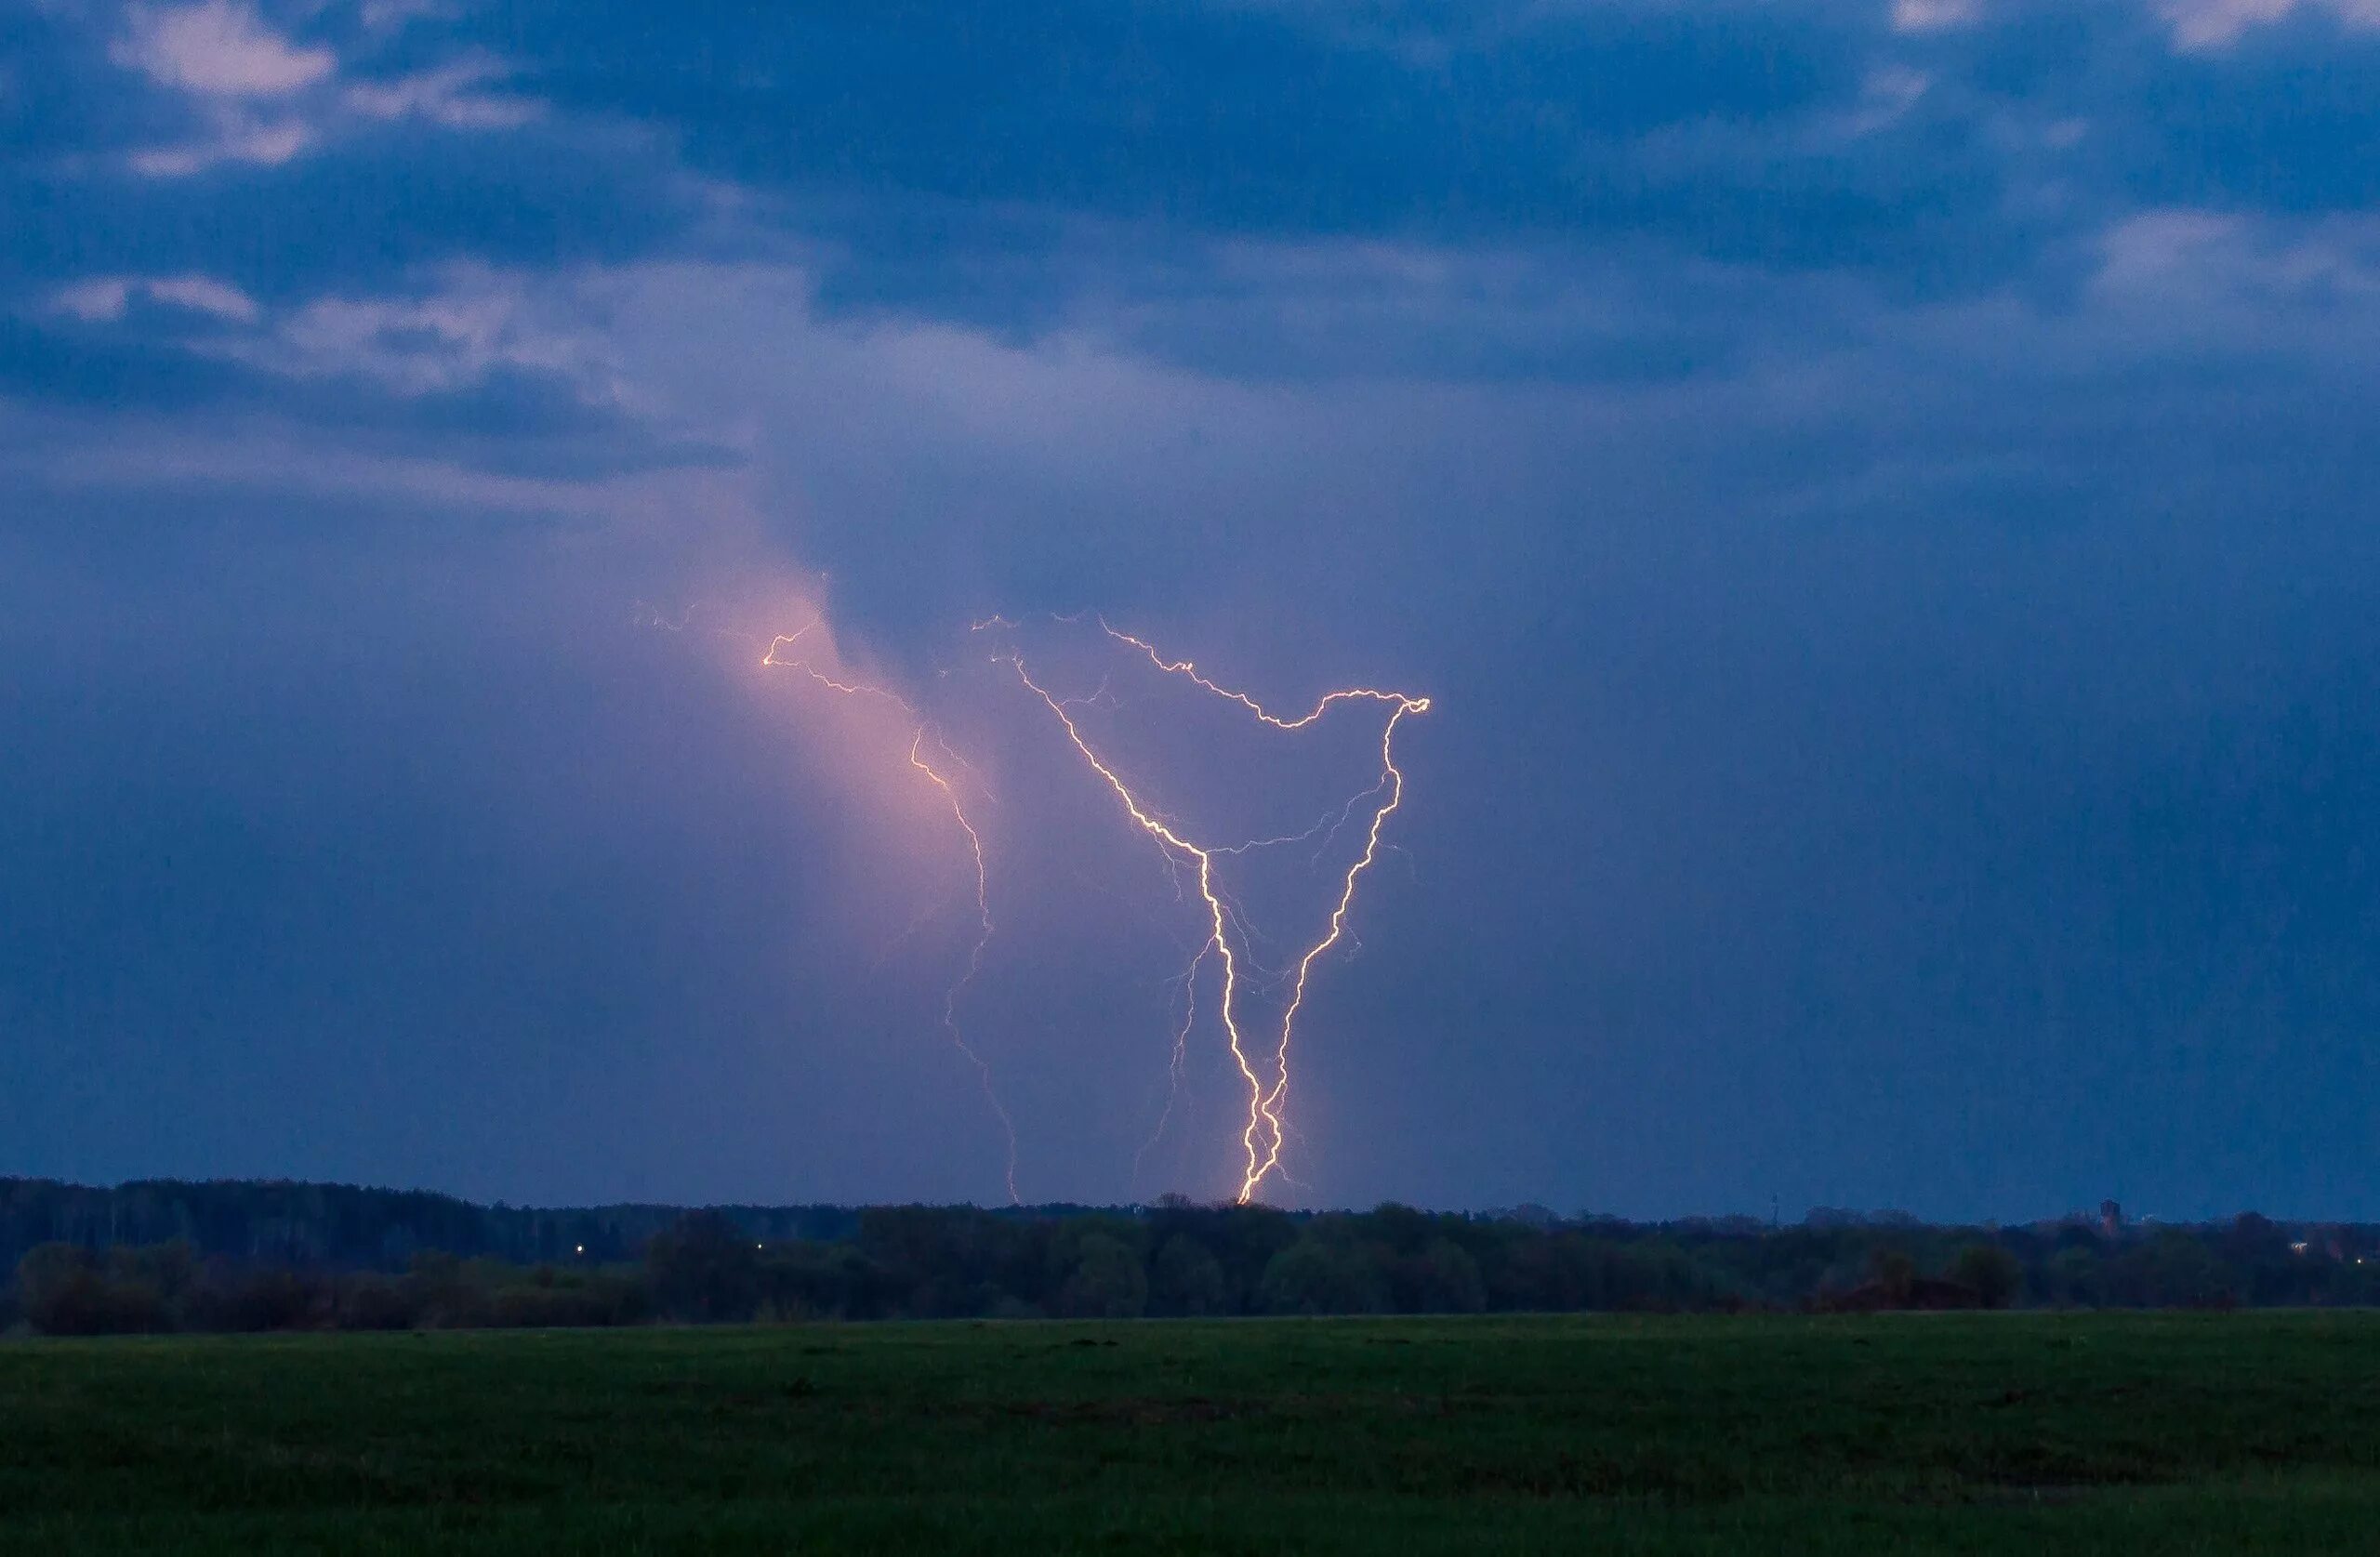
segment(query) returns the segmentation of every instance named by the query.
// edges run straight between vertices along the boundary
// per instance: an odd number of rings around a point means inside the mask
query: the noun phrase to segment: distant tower
[[[2123,1223],[2120,1204],[2115,1199],[2104,1199],[2100,1207],[2100,1224],[2103,1234],[2110,1240],[2120,1236]]]

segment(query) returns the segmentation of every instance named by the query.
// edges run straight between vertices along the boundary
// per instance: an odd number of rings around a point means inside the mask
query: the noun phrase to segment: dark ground
[[[1430,1551],[2123,1553],[2380,1550],[2380,1313],[2192,1313],[964,1324],[0,1343],[0,1546],[11,1551],[855,1551],[1113,1552]]]

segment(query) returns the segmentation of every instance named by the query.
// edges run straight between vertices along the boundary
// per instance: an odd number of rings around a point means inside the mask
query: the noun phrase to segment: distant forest
[[[1863,1311],[1909,1308],[2369,1305],[2380,1301],[2380,1226],[2277,1221],[2251,1212],[2216,1224],[2127,1223],[2117,1207],[2018,1226],[1937,1226],[1901,1214],[1815,1210],[1796,1224],[1729,1217],[1644,1223],[1531,1207],[1454,1215],[1387,1204],[1368,1212],[1294,1212],[1167,1199],[1135,1207],[722,1207],[696,1210],[635,1204],[569,1210],[482,1207],[440,1194],[284,1181],[132,1182],[110,1189],[0,1178],[0,1334],[575,1326],[759,1321],[1585,1311]]]

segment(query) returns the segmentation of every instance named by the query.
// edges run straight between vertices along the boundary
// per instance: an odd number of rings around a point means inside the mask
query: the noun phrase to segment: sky
[[[1394,732],[1404,793],[1299,1013],[1276,1204],[1550,1207],[1645,1217],[1844,1206],[2016,1221],[2118,1198],[2134,1213],[2378,1218],[2380,817],[2380,7],[2373,0],[1012,0],[996,7],[438,0],[15,0],[0,34],[0,1174],[324,1178],[523,1202],[1007,1200],[1009,1164],[1027,1202],[1234,1194],[1247,1102],[1229,1056],[1195,873],[1137,825],[1017,672],[1044,684],[1141,800],[1204,847],[1310,835],[1222,861],[1258,1058],[1382,798],[1382,703],[1276,731],[1098,630],[1103,620],[1288,715],[1349,685],[1431,699]],[[981,934],[964,816],[983,844]]]

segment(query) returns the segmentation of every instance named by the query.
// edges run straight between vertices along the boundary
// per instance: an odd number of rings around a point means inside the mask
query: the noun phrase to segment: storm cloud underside
[[[1413,793],[1302,1038],[1295,1168],[1316,1203],[1545,1204],[1646,1214],[1830,1203],[2016,1217],[2100,1199],[2176,1217],[2241,1208],[2370,1218],[2380,760],[2373,425],[2380,341],[2380,14],[2360,2],[1840,5],[1016,4],[957,23],[940,7],[806,6],[108,5],[37,0],[0,34],[0,1170],[80,1177],[275,1175],[426,1185],[508,1200],[1003,1198],[993,1128],[939,1021],[967,913],[907,928],[964,881],[863,771],[839,717],[742,661],[635,625],[637,602],[713,607],[771,633],[822,607],[854,656],[913,693],[978,673],[970,620],[1096,608],[1284,706],[1355,680],[1436,697],[1398,747]],[[1013,907],[972,1018],[1018,1110],[1027,1198],[1117,1199],[1163,1094],[1178,905],[1131,829],[1090,795],[992,864]],[[948,719],[1029,790],[1051,732],[985,691]]]

